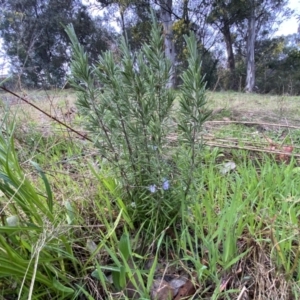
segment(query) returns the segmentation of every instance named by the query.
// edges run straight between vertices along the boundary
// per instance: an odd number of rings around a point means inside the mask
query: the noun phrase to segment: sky
[[[282,23],[278,31],[277,31],[276,35],[280,36],[281,35],[286,35],[290,34],[297,33],[298,29],[298,23],[297,16],[294,16],[290,18]],[[290,0],[289,3],[289,7],[294,10],[295,10],[295,14],[300,14],[300,0]]]
[[[277,36],[284,35],[292,34],[298,32],[298,23],[297,16],[294,16],[286,20],[280,25],[279,29],[276,33]],[[1,48],[1,38],[0,41],[0,76],[2,76],[8,73],[8,65],[7,63],[5,64],[4,54],[2,49]],[[289,7],[294,10],[295,10],[296,15],[299,14],[300,16],[300,0],[290,0],[289,3]],[[85,3],[89,1],[85,0]]]

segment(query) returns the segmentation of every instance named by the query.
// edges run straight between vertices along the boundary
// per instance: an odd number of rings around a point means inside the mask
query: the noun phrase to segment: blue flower
[[[149,147],[153,150],[157,150],[159,148],[155,145],[149,145]]]
[[[169,180],[168,180],[164,178],[163,177],[163,182],[162,186],[163,190],[167,190],[171,187],[170,186]]]
[[[155,193],[157,188],[156,185],[150,185],[148,188],[151,193]]]

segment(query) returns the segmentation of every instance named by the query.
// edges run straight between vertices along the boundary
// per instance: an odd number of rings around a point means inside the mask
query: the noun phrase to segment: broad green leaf
[[[120,285],[120,270],[117,272],[112,272],[112,275],[113,283],[116,288],[116,289],[120,291],[123,288]]]
[[[128,259],[131,255],[131,250],[129,236],[129,235],[125,233],[121,236],[118,247],[123,256],[126,262]]]
[[[66,211],[66,215],[67,221],[69,225],[73,224],[73,223],[75,219],[75,214],[74,209],[72,205],[69,201],[66,201],[65,203]]]

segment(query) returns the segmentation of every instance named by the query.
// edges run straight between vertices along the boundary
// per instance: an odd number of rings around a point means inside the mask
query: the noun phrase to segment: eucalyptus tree
[[[90,5],[90,7],[96,8],[101,14],[105,16],[106,21],[119,29],[124,37],[130,44],[132,46],[131,42],[133,42],[134,46],[140,45],[144,42],[149,40],[149,38],[151,23],[150,11],[151,9],[150,0],[96,0],[97,5]]]
[[[239,43],[243,48],[236,49],[236,52],[245,57],[246,65],[246,85],[245,90],[252,93],[255,83],[255,45],[257,38],[261,35],[267,36],[272,30],[276,24],[280,22],[284,17],[290,13],[286,6],[288,2],[287,0],[215,0],[207,1],[207,5],[211,5],[212,8],[207,18],[207,22],[221,32],[226,46],[227,60],[227,68],[230,73],[230,80],[231,84],[228,88],[237,88],[236,75],[235,43]]]
[[[10,57],[12,72],[19,75],[23,84],[33,87],[48,87],[52,85],[56,85],[60,86],[64,83],[67,70],[67,64],[69,59],[68,50],[68,38],[64,30],[64,26],[70,23],[73,23],[78,36],[85,48],[92,56],[98,55],[98,51],[106,48],[103,36],[103,32],[94,21],[89,14],[86,7],[82,4],[80,0],[70,0],[66,1],[54,0],[4,0],[2,4],[2,9],[0,23],[0,34],[4,41],[3,45],[7,55]],[[93,50],[97,47],[97,53]]]
[[[263,34],[265,37],[270,33],[274,32],[274,25],[279,24],[285,17],[289,16],[293,13],[287,6],[289,0],[266,0],[262,1],[254,0],[248,0],[248,7],[247,28],[248,26],[246,41],[247,39],[246,58],[247,70],[245,90],[247,92],[253,92],[255,84],[255,43],[257,39],[259,32],[263,30]]]
[[[168,82],[169,87],[174,87],[175,85],[175,76],[174,72],[175,68],[175,64],[176,56],[174,40],[173,35],[173,25],[172,12],[173,0],[159,0],[160,10],[160,19],[163,27],[164,45],[165,52],[166,58],[168,58],[171,62],[173,67],[172,70],[173,74],[171,75],[169,83]]]
[[[255,53],[255,41],[256,27],[255,4],[255,0],[249,0],[250,4],[250,7],[248,19],[248,24],[247,45],[247,54],[246,58],[247,64],[247,68],[246,83],[245,90],[248,92],[252,92],[255,84],[255,57],[254,59]]]
[[[98,7],[104,15],[108,11],[107,21],[115,24],[119,24],[119,28],[127,40],[130,45],[132,52],[138,50],[143,43],[149,40],[151,24],[150,9],[154,12],[161,25],[164,42],[165,55],[171,61],[173,66],[170,78],[169,86],[173,86],[177,84],[180,79],[178,75],[186,65],[186,43],[184,37],[185,34],[189,35],[192,30],[196,35],[200,53],[202,58],[202,69],[211,85],[212,73],[216,72],[217,60],[210,50],[216,45],[214,45],[217,36],[216,31],[212,29],[210,25],[206,23],[206,17],[209,13],[211,9],[211,5],[209,5],[209,1],[187,0],[97,0]]]
[[[235,0],[225,0],[227,1],[219,0],[212,0],[210,4],[212,7],[211,11],[207,17],[207,22],[212,25],[218,30],[222,33],[226,47],[227,57],[227,68],[233,73],[235,69],[235,62],[233,46],[234,41],[233,38],[234,25],[247,17],[248,8],[245,1]]]

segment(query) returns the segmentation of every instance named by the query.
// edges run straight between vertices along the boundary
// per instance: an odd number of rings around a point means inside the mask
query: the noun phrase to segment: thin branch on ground
[[[249,121],[206,121],[206,124],[235,124],[252,125],[269,126],[279,127],[283,127],[295,129],[300,129],[300,127],[298,126],[289,125],[285,124],[267,123],[256,122],[252,121],[251,122]]]
[[[72,132],[81,137],[85,140],[87,140],[91,142],[93,142],[92,139],[89,138],[81,133],[55,117],[49,114],[32,103],[23,97],[17,94],[3,86],[0,86],[0,89],[16,97],[26,103],[32,107],[45,115],[54,121],[65,127],[71,131]]]

